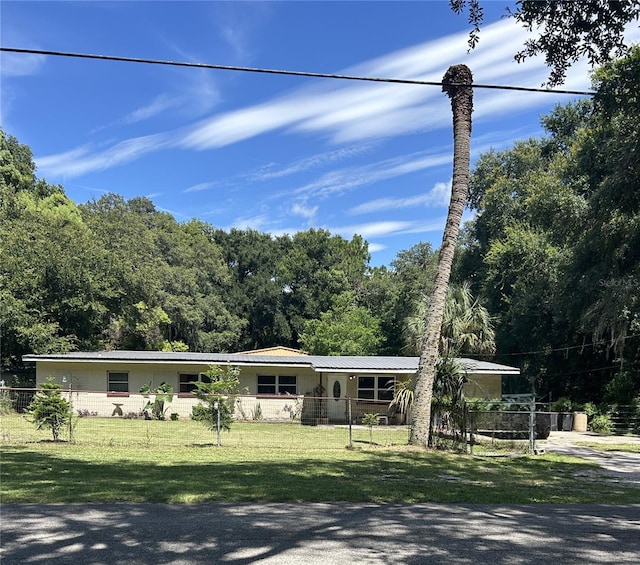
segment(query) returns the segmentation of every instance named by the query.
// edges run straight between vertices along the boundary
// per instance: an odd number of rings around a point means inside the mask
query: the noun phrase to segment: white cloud
[[[367,152],[372,144],[365,144],[350,147],[342,148],[336,150],[318,154],[295,161],[283,167],[278,168],[275,163],[270,164],[250,174],[246,177],[250,180],[262,181],[285,177],[291,175],[301,173],[338,162]]]
[[[388,236],[397,233],[405,233],[407,229],[410,229],[413,223],[409,221],[379,221],[375,222],[346,226],[339,226],[325,227],[332,233],[336,233],[348,238],[356,234],[360,235],[365,238]]]
[[[94,171],[107,169],[136,159],[146,154],[171,145],[170,137],[164,133],[125,140],[105,150],[92,153],[90,146],[82,146],[64,153],[36,158],[35,160],[40,173],[54,177],[75,177]]]
[[[198,192],[206,190],[215,186],[215,182],[202,182],[204,183],[199,183],[195,185],[193,185],[183,190],[184,193]]]
[[[300,216],[307,219],[312,219],[316,214],[319,206],[305,206],[299,203],[294,203],[291,208],[291,212],[293,215]]]
[[[437,129],[450,123],[449,102],[438,87],[356,82],[311,83],[285,96],[253,106],[211,117],[194,126],[181,142],[187,147],[205,149],[223,146],[286,127],[291,132],[313,132],[323,134],[336,143],[411,133],[417,131]],[[524,32],[511,21],[502,21],[484,28],[481,45],[470,54],[466,54],[466,33],[460,33],[389,54],[346,70],[343,74],[354,74],[380,77],[409,78],[439,82],[449,64],[465,60],[473,68],[476,82],[510,82],[516,75],[535,87],[545,79],[547,70],[543,61],[536,59],[520,65],[512,61],[512,54],[522,41]],[[521,106],[542,103],[542,98],[509,91],[491,91],[488,101],[477,104],[475,114],[479,116],[501,112],[517,103]]]
[[[449,203],[451,188],[451,181],[436,183],[434,187],[427,193],[403,198],[383,198],[370,201],[359,205],[349,210],[349,214],[356,215],[384,211],[410,208],[414,208],[418,206],[427,206],[431,205],[441,207],[447,207]]]
[[[29,76],[38,74],[44,65],[46,57],[43,55],[5,52],[0,52],[0,75],[7,77]]]
[[[254,230],[268,233],[271,231],[268,227],[273,219],[269,213],[265,212],[257,215],[237,218],[233,221],[230,227],[243,230]]]
[[[451,152],[437,154],[417,153],[385,160],[358,167],[353,167],[334,170],[324,174],[317,180],[294,190],[294,194],[303,194],[321,196],[344,192],[365,185],[416,172],[451,162]]]
[[[388,246],[382,244],[376,243],[368,243],[368,251],[371,253],[379,252],[385,250]]]
[[[151,103],[133,111],[118,121],[118,123],[125,124],[130,124],[142,121],[148,119],[157,115],[169,108],[176,105],[179,102],[174,98],[169,97],[165,94],[162,94],[154,99]]]
[[[336,81],[316,81],[287,94],[262,103],[213,116],[175,131],[148,136],[149,143],[137,138],[123,141],[93,156],[85,146],[62,155],[81,154],[81,162],[64,165],[54,156],[44,159],[40,164],[69,175],[80,174],[113,166],[166,146],[165,141],[159,143],[154,140],[172,137],[178,147],[200,150],[222,147],[281,129],[289,135],[303,133],[323,136],[335,144],[402,135],[448,127],[451,120],[448,100],[439,87]],[[513,83],[522,82],[535,86],[546,80],[547,68],[540,58],[519,65],[512,61],[512,55],[525,37],[524,31],[512,21],[504,20],[484,28],[481,43],[472,53],[466,54],[466,31],[401,50],[342,71],[348,74],[440,81],[449,64],[463,60],[474,70],[475,82]],[[449,157],[443,155],[438,162],[434,157],[426,157],[378,171],[371,169],[333,172],[316,182],[299,188],[298,192],[331,193],[446,162]],[[477,91],[474,120],[513,112],[547,102],[550,95],[502,91]],[[123,120],[138,120],[161,111],[171,100],[160,97],[153,102],[131,113]],[[300,161],[289,170],[266,171],[264,175],[287,175],[315,165],[312,161]],[[216,97],[215,86],[205,81],[199,85],[204,89],[199,99],[207,101]],[[572,83],[573,87],[586,86],[588,79],[584,75]]]

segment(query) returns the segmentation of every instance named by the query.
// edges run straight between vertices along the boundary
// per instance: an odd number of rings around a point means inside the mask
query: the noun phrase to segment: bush
[[[208,412],[205,406],[201,404],[192,406],[192,410],[191,419],[195,421],[206,422],[208,418]]]
[[[140,393],[149,400],[143,409],[143,413],[146,419],[164,420],[166,411],[168,410],[168,406],[164,405],[171,403],[173,399],[173,387],[165,382],[161,383],[154,391],[152,388],[152,384],[150,381],[140,389]],[[152,401],[148,398],[153,394],[155,399]]]
[[[612,434],[612,423],[610,415],[606,414],[598,414],[593,416],[589,424],[589,429],[591,432],[605,434]]]
[[[571,412],[573,407],[572,401],[566,397],[560,397],[555,401],[551,404],[550,409],[552,412],[567,413]]]
[[[13,413],[15,410],[15,402],[10,396],[9,392],[6,390],[2,390],[0,393],[0,414],[4,415]]]
[[[59,441],[60,432],[63,426],[71,420],[72,413],[70,404],[61,396],[61,386],[54,383],[52,378],[48,377],[46,383],[42,383],[38,391],[31,402],[27,410],[28,417],[36,426],[39,430],[43,428],[50,428],[54,441]]]
[[[213,364],[203,375],[204,379],[195,383],[196,387],[193,393],[202,403],[192,408],[192,419],[202,422],[212,430],[218,429],[218,422],[220,429],[229,431],[233,420],[233,412],[239,390],[239,367],[227,367],[223,369]]]

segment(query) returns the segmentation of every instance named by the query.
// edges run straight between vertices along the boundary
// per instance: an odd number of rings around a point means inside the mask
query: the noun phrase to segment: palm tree
[[[456,362],[455,357],[462,354],[491,354],[495,352],[495,335],[492,318],[487,309],[474,299],[469,282],[465,282],[460,285],[450,285],[447,291],[439,347],[440,354],[433,387],[433,397],[441,402],[446,399],[451,406],[460,407],[462,403],[462,393],[466,378],[463,368]],[[426,294],[417,304],[414,314],[408,317],[403,328],[406,342],[405,349],[412,354],[419,354],[430,297]],[[414,402],[415,378],[395,383],[393,402],[390,407],[395,407],[399,412],[408,413]]]
[[[469,282],[464,281],[461,285],[450,285],[447,290],[441,330],[439,350],[441,356],[449,356],[453,357],[460,354],[491,354],[495,352],[495,334],[493,326],[493,320],[486,308],[480,304],[479,299],[474,299]],[[424,334],[425,321],[431,296],[424,295],[417,305],[414,314],[406,319],[404,329],[406,347],[411,353],[419,355],[422,338]]]
[[[470,141],[472,125],[471,117],[473,108],[472,72],[466,65],[456,65],[449,67],[443,78],[443,90],[450,98],[452,105],[454,145],[452,191],[432,294],[425,322],[425,329],[421,345],[421,350],[415,390],[415,404],[412,413],[410,444],[428,446],[431,414],[431,405],[436,368],[439,356],[439,344],[445,305],[446,294],[449,282],[454,252],[468,192],[470,153]]]

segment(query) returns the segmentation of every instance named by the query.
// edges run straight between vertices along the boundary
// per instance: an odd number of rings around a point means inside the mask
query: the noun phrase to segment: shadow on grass
[[[164,503],[221,502],[320,502],[333,501],[414,503],[421,502],[489,503],[640,503],[640,489],[618,485],[614,488],[602,480],[597,465],[554,456],[501,459],[482,459],[436,452],[383,450],[345,450],[328,458],[316,453],[275,457],[268,449],[261,453],[236,451],[234,460],[228,460],[223,448],[201,445],[197,449],[181,451],[178,455],[161,451],[138,452],[141,460],[131,460],[131,452],[77,453],[72,445],[60,445],[45,452],[26,447],[3,448],[1,475],[2,502],[115,502],[119,501]]]

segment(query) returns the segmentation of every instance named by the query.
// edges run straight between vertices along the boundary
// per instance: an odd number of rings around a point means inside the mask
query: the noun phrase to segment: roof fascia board
[[[58,358],[40,357],[31,359],[25,356],[24,361],[29,362],[77,363],[103,363],[151,364],[193,365],[225,365],[241,366],[290,367],[313,368],[309,362],[305,363],[278,363],[252,362],[228,360],[172,360],[150,359],[110,358]]]

